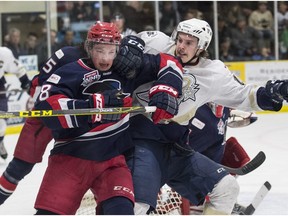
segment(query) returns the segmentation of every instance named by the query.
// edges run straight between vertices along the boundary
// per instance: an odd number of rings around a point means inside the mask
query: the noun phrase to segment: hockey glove
[[[176,90],[169,86],[165,85],[156,85],[151,88],[149,92],[149,100],[150,98],[148,105],[151,106],[155,106],[157,107],[156,111],[152,114],[152,119],[155,124],[159,123],[160,120],[173,118],[178,112],[178,100],[177,102],[178,93]]]
[[[107,90],[102,93],[96,93],[91,95],[89,99],[90,107],[93,108],[116,107],[127,107],[132,106],[132,98],[124,95],[121,91],[117,90]],[[117,122],[127,114],[115,113],[117,114],[98,114],[92,115],[92,123],[99,122],[107,123],[108,122]]]
[[[21,83],[21,87],[22,89],[27,91],[29,94],[31,83],[31,82],[26,74],[22,76],[19,78],[19,80]]]
[[[277,102],[280,103],[284,100],[288,101],[288,80],[269,80],[266,84],[265,88],[267,93],[272,99],[273,101],[277,103]]]
[[[143,40],[135,36],[129,35],[122,39],[118,54],[114,60],[113,65],[113,71],[114,71],[118,72],[121,76],[125,77],[128,79],[135,77],[136,73],[136,71],[141,65],[143,54],[145,43]]]

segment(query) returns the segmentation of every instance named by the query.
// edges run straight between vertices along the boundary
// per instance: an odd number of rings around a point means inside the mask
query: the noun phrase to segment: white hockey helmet
[[[194,18],[188,20],[186,20],[179,23],[177,27],[174,31],[171,36],[173,40],[176,40],[176,38],[178,34],[178,32],[182,32],[190,35],[195,37],[199,39],[198,46],[199,49],[204,49],[205,51],[208,47],[211,41],[213,33],[211,28],[209,24],[206,21]]]

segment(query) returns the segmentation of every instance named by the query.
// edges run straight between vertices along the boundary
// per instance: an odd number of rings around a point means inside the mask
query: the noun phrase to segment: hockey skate
[[[7,151],[4,145],[4,142],[2,141],[0,141],[0,154],[1,158],[6,159],[8,155]]]

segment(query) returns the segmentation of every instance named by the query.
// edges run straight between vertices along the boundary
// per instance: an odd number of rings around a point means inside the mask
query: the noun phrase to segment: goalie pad
[[[242,167],[244,165],[251,160],[250,159],[250,158],[244,149],[239,143],[235,137],[230,137],[226,142],[225,149],[221,164],[222,164],[229,167],[236,168]]]

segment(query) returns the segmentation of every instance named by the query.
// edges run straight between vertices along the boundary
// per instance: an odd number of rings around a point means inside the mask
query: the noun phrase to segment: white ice
[[[288,197],[288,182],[287,178],[288,164],[288,113],[279,113],[275,114],[258,114],[258,120],[254,123],[246,127],[234,129],[228,128],[227,139],[231,136],[235,136],[252,158],[260,151],[264,151],[266,155],[266,160],[259,168],[247,175],[238,177],[238,180],[241,188],[238,202],[244,205],[248,205],[261,185],[266,181],[270,182],[272,186],[271,190],[257,209],[254,215],[288,215],[288,209],[287,205]],[[49,151],[53,144],[51,143],[45,154],[42,163],[36,165],[31,173],[22,180],[14,193],[0,208],[0,215],[31,215],[35,213],[33,206],[41,180],[46,167]],[[5,145],[9,153],[8,159],[4,161],[0,159],[0,174],[4,171],[8,163],[11,159],[18,135],[7,135],[5,138]]]

